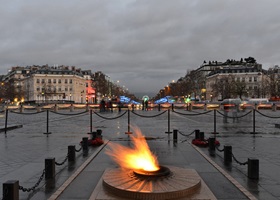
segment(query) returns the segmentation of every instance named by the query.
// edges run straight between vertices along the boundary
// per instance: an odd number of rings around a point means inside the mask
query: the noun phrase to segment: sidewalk
[[[179,134],[178,143],[167,140],[173,138],[167,134],[167,115],[147,119],[131,115],[131,122],[141,128],[143,134],[153,140],[147,140],[151,150],[157,154],[160,164],[185,168],[195,169],[218,199],[253,199],[251,193],[256,199],[275,200],[280,199],[280,177],[279,144],[280,140],[279,129],[274,124],[277,120],[258,117],[256,129],[260,134],[250,135],[252,122],[250,116],[246,116],[245,120],[235,123],[231,120],[225,125],[222,118],[217,118],[217,128],[219,133],[217,137],[221,144],[220,149],[225,145],[232,145],[233,153],[237,159],[243,162],[252,157],[260,160],[260,180],[251,180],[247,178],[247,166],[239,166],[234,160],[230,166],[223,165],[223,153],[216,151],[216,156],[210,156],[207,148],[195,148],[190,143],[194,135],[187,137]],[[82,137],[86,137],[89,129],[89,115],[55,118],[51,115],[50,129],[51,133],[48,138],[45,134],[45,113],[37,115],[32,119],[10,114],[11,124],[22,124],[24,127],[8,131],[6,137],[4,133],[0,133],[0,184],[8,180],[19,180],[21,186],[30,187],[37,182],[44,168],[44,159],[48,157],[55,157],[58,162],[63,160],[67,152],[67,145],[75,145],[78,149]],[[42,200],[51,198],[56,199],[54,195],[63,200],[85,200],[91,197],[105,169],[117,166],[104,152],[107,146],[105,145],[99,148],[90,148],[89,156],[85,157],[80,153],[75,154],[77,158],[75,164],[58,166],[56,170],[57,174],[54,182],[43,181],[35,191],[27,193],[20,191],[20,200],[31,199]],[[213,114],[208,114],[195,117],[181,116],[171,112],[171,131],[177,129],[184,133],[191,133],[195,128],[205,132],[205,138],[212,136],[213,128]],[[93,120],[94,129],[101,128],[103,132],[103,137],[110,142],[117,142],[129,146],[128,136],[124,134],[127,130],[127,118],[123,117],[112,121],[104,120],[94,115]],[[143,115],[157,115],[159,111],[138,111]],[[106,113],[106,117],[111,117],[110,113]],[[113,113],[112,116],[118,116],[118,113]],[[4,124],[0,118],[0,126]],[[0,191],[2,195],[2,186]]]
[[[149,140],[148,142],[151,150],[157,154],[160,165],[167,166],[174,166],[184,168],[195,169],[216,197],[218,199],[254,199],[256,198],[242,186],[235,181],[232,177],[213,162],[209,162],[208,157],[205,153],[187,142],[181,143],[175,143],[164,140]],[[99,199],[95,196],[99,194],[93,193],[93,192],[99,181],[105,169],[117,167],[112,160],[104,152],[107,147],[103,147],[97,155],[93,154],[78,173],[67,180],[64,185],[59,188],[49,199],[52,200],[56,199],[63,200],[68,200],[77,199],[81,200],[94,199]],[[114,141],[123,145],[128,145],[129,141]]]

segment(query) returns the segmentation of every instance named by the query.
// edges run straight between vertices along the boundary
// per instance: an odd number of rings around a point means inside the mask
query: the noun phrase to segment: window
[[[68,89],[69,88],[65,87],[65,91],[68,91]]]
[[[72,88],[69,88],[69,91],[72,91]]]
[[[45,83],[45,79],[43,79],[42,78],[41,83]]]
[[[56,79],[53,79],[53,83],[55,84],[56,83]]]
[[[245,82],[245,77],[243,77],[242,80],[242,82]]]
[[[61,79],[58,79],[58,83],[61,84]]]
[[[40,83],[40,79],[37,79],[37,83]]]
[[[69,79],[69,83],[72,84],[72,79]]]
[[[51,79],[48,79],[48,83],[51,83]]]
[[[61,88],[59,86],[58,91],[61,92]]]
[[[38,88],[35,90],[40,91],[40,87],[36,87]]]
[[[252,77],[249,77],[249,82],[252,82]]]
[[[254,82],[257,82],[257,77],[254,77]]]
[[[68,82],[68,79],[65,79],[65,84],[69,83]]]

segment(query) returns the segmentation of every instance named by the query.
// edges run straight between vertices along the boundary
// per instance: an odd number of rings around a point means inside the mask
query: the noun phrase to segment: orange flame
[[[116,163],[120,165],[120,167],[128,169],[140,170],[151,171],[156,171],[160,168],[156,157],[150,150],[148,145],[144,137],[141,133],[140,129],[134,127],[134,131],[136,134],[136,136],[131,135],[131,138],[133,143],[133,147],[128,147],[115,143],[109,143],[110,149],[107,150],[106,153],[111,156]]]

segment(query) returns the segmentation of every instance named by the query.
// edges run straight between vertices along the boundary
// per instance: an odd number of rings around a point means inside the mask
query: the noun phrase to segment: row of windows
[[[249,82],[257,82],[257,77],[249,77]],[[240,78],[242,77],[237,77],[236,80],[237,81],[245,82],[245,77]]]
[[[258,82],[257,77],[247,77],[249,78],[241,77],[237,77],[236,76],[235,81],[240,82],[245,82],[247,78],[248,83],[249,82],[257,82],[257,80]],[[228,82],[228,79],[224,80],[222,78],[221,82],[222,81]]]
[[[37,89],[36,89],[39,93],[40,91],[44,92],[42,91],[55,92],[61,92],[62,90],[62,88],[61,87],[57,88],[50,88],[52,87],[47,88],[41,87],[43,88],[37,87]],[[72,89],[70,86],[70,88],[66,87],[64,89],[65,93],[66,92],[70,91],[71,93]]]
[[[40,83],[55,83],[53,84],[60,83],[58,84],[62,83],[62,80],[60,79],[56,80],[58,79],[46,79],[48,80],[42,79],[37,79],[37,81],[35,82]],[[68,79],[65,79],[64,78],[64,83],[68,84],[68,83],[69,82],[69,84],[73,84],[72,83],[72,79],[69,79],[70,80],[68,81]]]
[[[246,89],[250,90],[254,90],[252,89],[257,90],[258,88],[258,86],[250,86]]]

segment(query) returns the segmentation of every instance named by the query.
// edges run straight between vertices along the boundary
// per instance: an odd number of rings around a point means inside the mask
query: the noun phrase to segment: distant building
[[[61,102],[65,101],[69,102],[84,103],[94,101],[95,94],[95,90],[92,86],[92,75],[90,70],[83,71],[74,67],[64,66],[49,67],[47,64],[43,66],[13,67],[2,79],[2,81],[12,83],[16,89],[17,99],[27,102],[34,102],[38,103],[47,102]]]
[[[213,89],[213,85],[219,81],[223,81],[226,82],[230,80],[241,83],[245,83],[245,91],[242,95],[243,98],[262,97],[268,97],[269,95],[263,92],[264,86],[264,82],[269,80],[266,71],[262,69],[262,65],[257,63],[250,63],[238,61],[233,61],[231,62],[224,63],[220,65],[217,64],[215,69],[207,74],[206,79],[206,99],[210,99],[214,101],[217,100],[221,100],[225,98],[224,93],[223,95],[223,90],[220,90],[220,94],[214,95]],[[239,96],[236,94],[233,98],[237,98]]]
[[[86,78],[84,78],[83,74],[78,71],[75,71],[67,69],[60,68],[56,69],[52,69],[46,68],[48,69],[39,69],[31,72],[25,81],[25,101],[34,101],[38,103],[41,102],[47,102],[54,101],[52,102],[61,101],[65,101],[74,102],[85,103],[86,99]]]

